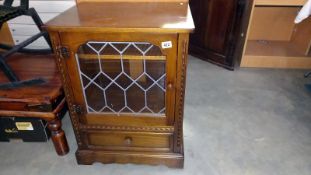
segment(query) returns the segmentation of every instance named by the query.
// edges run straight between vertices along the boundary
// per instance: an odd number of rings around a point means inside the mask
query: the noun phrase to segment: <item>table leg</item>
[[[54,120],[50,121],[48,121],[48,127],[51,132],[51,138],[53,142],[55,149],[58,155],[66,155],[69,151],[69,149],[66,137],[64,132],[61,127],[61,121],[60,121],[57,116]]]

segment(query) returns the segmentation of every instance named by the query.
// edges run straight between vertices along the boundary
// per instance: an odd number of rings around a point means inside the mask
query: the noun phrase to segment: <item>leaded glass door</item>
[[[78,63],[79,71],[86,107],[88,113],[112,113],[118,115],[125,113],[129,113],[134,115],[143,114],[149,114],[155,116],[160,116],[165,113],[165,97],[166,87],[165,82],[166,78],[165,63],[165,58],[158,47],[146,42],[96,42],[90,41],[80,47],[76,55],[76,62]]]
[[[115,41],[97,40],[89,40],[75,45],[76,51],[71,57],[67,65],[73,69],[70,75],[71,79],[78,80],[75,84],[74,92],[76,99],[83,107],[85,116],[84,121],[91,124],[94,118],[97,122],[99,117],[106,125],[105,118],[109,118],[110,123],[112,116],[116,122],[125,118],[130,123],[138,123],[140,122],[148,124],[149,118],[156,126],[157,120],[160,125],[173,123],[174,114],[173,110],[174,100],[174,83],[175,79],[174,75],[176,59],[174,52],[176,46],[166,49],[161,48],[161,42],[165,42],[166,40],[148,42],[144,41]],[[175,45],[175,40],[168,38]]]

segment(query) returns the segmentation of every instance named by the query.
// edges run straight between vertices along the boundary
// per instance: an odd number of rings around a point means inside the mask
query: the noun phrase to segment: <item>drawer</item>
[[[103,148],[107,150],[129,150],[158,151],[167,151],[171,150],[173,139],[172,134],[168,133],[146,133],[126,132],[100,132],[96,133],[88,133],[88,144],[94,146],[94,147]]]

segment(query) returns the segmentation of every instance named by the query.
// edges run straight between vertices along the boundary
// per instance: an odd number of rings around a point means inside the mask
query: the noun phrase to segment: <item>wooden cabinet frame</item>
[[[57,58],[56,61],[60,70],[70,114],[78,146],[76,157],[79,164],[91,164],[95,162],[110,163],[129,163],[162,164],[172,167],[182,168],[184,160],[183,143],[183,114],[189,34],[194,28],[190,10],[187,1],[177,2],[175,0],[166,2],[162,1],[140,2],[82,2],[47,23],[45,27],[49,32]],[[152,94],[147,97],[148,89],[144,88],[144,107],[140,110],[131,114],[123,113],[123,109],[127,108],[127,102],[122,103],[123,107],[117,112],[112,109],[112,113],[102,113],[106,107],[110,110],[118,105],[110,101],[109,106],[105,95],[111,84],[116,82],[121,74],[129,77],[128,73],[124,72],[123,56],[127,59],[143,59],[143,75],[150,76],[146,68],[146,60],[149,59],[149,63],[153,72],[160,72],[161,77],[152,79],[153,84],[147,87],[158,86],[163,92]],[[89,44],[99,43],[109,44],[113,49],[112,45],[126,42],[131,44],[125,46],[133,46],[137,48],[139,43],[149,44],[157,49],[156,53],[146,56],[147,48],[144,52],[137,50],[143,54],[141,58],[131,54],[123,55],[124,51],[116,49],[119,54],[118,58],[112,54],[100,54],[105,47],[100,47],[95,56],[89,53]],[[85,95],[87,87],[83,85],[82,75],[92,81],[86,85],[94,84],[103,91],[104,102],[96,99],[95,106],[92,102],[90,108],[88,100]],[[111,79],[101,66],[105,59],[115,62],[120,61],[122,71],[113,65],[105,70],[116,71],[118,75]],[[96,71],[90,74],[91,78],[85,76],[81,68],[80,60],[87,60],[86,64]],[[94,82],[101,73],[111,82],[106,87],[98,86]],[[155,104],[149,112],[158,116],[151,116],[148,112],[138,113],[149,107],[146,99]],[[118,87],[123,90],[125,101],[128,93],[126,88]],[[98,59],[97,67],[92,67],[93,62],[92,58]],[[80,45],[87,43],[88,48],[80,50]],[[135,97],[138,93],[133,92],[131,97],[135,102]],[[131,79],[132,83],[137,83],[136,80]],[[123,99],[118,97],[112,100]],[[162,84],[157,84],[160,79]]]
[[[85,110],[77,111],[76,106],[83,104],[81,93],[81,85],[76,76],[71,76],[77,74],[75,59],[73,59],[74,53],[80,44],[90,40],[128,41],[128,38],[116,37],[114,36],[123,36],[123,34],[115,33],[111,33],[108,35],[101,35],[92,32],[81,35],[77,33],[66,33],[50,32],[53,45],[57,54],[57,63],[60,69],[70,113],[78,145],[77,158],[79,163],[84,164],[91,164],[95,161],[107,163],[116,162],[121,163],[126,159],[130,157],[135,157],[134,163],[165,164],[172,167],[183,167],[183,136],[182,132],[184,93],[186,77],[187,54],[188,42],[188,34],[164,34],[148,33],[141,35],[130,34],[136,36],[133,41],[147,41],[156,45],[160,45],[160,41],[165,41],[168,39],[172,41],[174,47],[169,50],[161,50],[167,55],[168,63],[166,68],[169,72],[169,80],[174,86],[169,94],[167,102],[169,110],[168,119],[162,118],[139,117],[137,120],[132,117],[121,116],[119,119],[114,116],[102,118],[90,115],[90,119],[85,118]],[[89,142],[87,134],[100,131],[121,131],[127,133],[135,132],[151,134],[154,133],[170,135],[170,150],[160,154],[153,151],[162,150],[159,148],[148,149],[144,152],[138,148],[135,150],[140,150],[143,155],[147,154],[147,157],[139,155],[124,154],[115,161],[109,160],[117,153],[111,149],[109,151],[105,150],[106,147],[100,147],[88,146]],[[60,48],[65,46],[69,48],[69,58],[64,58],[61,53]],[[72,40],[69,38],[75,38],[76,35],[82,36],[78,39]],[[125,151],[126,147],[122,147],[122,149],[117,149]],[[122,126],[122,121],[128,124]],[[104,150],[92,152],[91,150]]]

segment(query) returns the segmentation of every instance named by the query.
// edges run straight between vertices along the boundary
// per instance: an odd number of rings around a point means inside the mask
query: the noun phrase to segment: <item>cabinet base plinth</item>
[[[77,162],[78,164],[83,165],[91,165],[96,162],[100,162],[105,164],[118,163],[124,164],[129,163],[138,164],[161,165],[165,165],[172,168],[183,168],[184,162],[184,157],[182,154],[174,153],[163,153],[141,152],[123,152],[119,151],[119,152],[115,151],[83,150],[77,150],[76,154]]]

